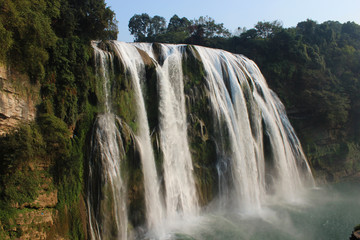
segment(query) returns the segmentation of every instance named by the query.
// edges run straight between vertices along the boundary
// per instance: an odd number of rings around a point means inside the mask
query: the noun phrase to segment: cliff
[[[307,157],[312,167],[314,176],[320,185],[336,182],[360,179],[360,161],[359,157],[360,153],[360,146],[358,141],[356,132],[357,118],[350,120],[346,125],[334,127],[331,127],[326,124],[313,123],[313,117],[299,111],[292,110],[289,114],[289,117],[300,139]],[[301,118],[297,117],[301,115],[303,116]]]
[[[12,144],[13,149],[3,149],[2,153],[8,151],[19,157],[14,162],[22,161],[22,163],[17,165],[14,170],[5,165],[2,158],[2,166],[8,169],[2,169],[2,174],[12,174],[6,178],[7,180],[1,188],[13,199],[6,210],[2,209],[1,223],[0,236],[3,239],[63,239],[58,236],[55,230],[57,221],[59,221],[59,214],[56,208],[58,203],[58,190],[55,184],[51,171],[52,165],[50,160],[35,153],[30,156],[24,161],[19,159],[26,150],[22,150],[17,148]],[[22,74],[1,64],[0,69],[0,133],[2,140],[1,148],[7,148],[3,140],[10,136],[18,134],[21,135],[25,127],[30,132],[34,126],[38,106],[41,102],[40,93],[40,84],[32,84],[26,74]],[[25,142],[24,144],[31,144],[31,142]],[[21,146],[24,143],[18,142]]]

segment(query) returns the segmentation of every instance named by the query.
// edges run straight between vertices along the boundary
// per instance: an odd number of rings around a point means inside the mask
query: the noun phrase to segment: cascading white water
[[[219,131],[228,131],[231,151],[232,176],[238,207],[251,211],[261,208],[261,200],[265,194],[263,182],[261,182],[263,169],[263,159],[256,155],[258,145],[251,131],[251,127],[246,102],[240,83],[245,77],[236,60],[236,56],[224,51],[200,47],[197,46],[196,49],[200,56],[204,66],[207,76],[208,86],[211,93],[210,98],[214,112],[219,122],[225,122],[226,129],[222,129]],[[229,89],[228,89],[224,80],[223,70],[227,73]]]
[[[141,157],[142,167],[144,177],[145,195],[147,222],[149,230],[153,232],[156,236],[162,235],[162,222],[164,218],[163,205],[160,195],[160,188],[158,176],[156,170],[154,155],[150,138],[150,134],[145,105],[140,83],[141,79],[145,77],[145,66],[141,57],[137,49],[129,44],[120,42],[114,42],[113,46],[116,53],[125,67],[125,71],[128,72],[134,86],[134,90],[137,100],[137,105],[138,129],[136,134]]]
[[[90,227],[92,239],[106,239],[113,238],[127,240],[127,225],[126,188],[121,177],[120,168],[120,162],[124,155],[121,138],[115,124],[115,118],[113,114],[105,114],[98,116],[95,125],[92,142],[92,157],[91,161],[95,165],[91,166],[89,180],[92,185],[90,188],[90,194],[97,194],[96,199],[88,199],[89,206],[98,205],[93,208],[89,214],[90,218]],[[96,184],[101,184],[99,193],[96,193]],[[96,176],[97,170],[101,172]],[[98,180],[100,183],[93,183]],[[107,197],[103,198],[104,194]],[[101,162],[96,163],[97,160]]]
[[[98,42],[93,40],[92,45],[92,46],[95,52],[95,61],[97,73],[98,76],[101,80],[103,84],[103,88],[101,89],[104,93],[105,98],[100,100],[104,102],[104,112],[106,113],[110,113],[110,99],[109,95],[110,81],[110,72],[112,68],[113,70],[113,55],[108,52],[104,51],[97,47]]]
[[[160,137],[161,147],[164,157],[164,181],[165,183],[167,219],[170,220],[182,215],[187,216],[192,216],[197,214],[198,210],[197,196],[193,174],[193,170],[192,161],[187,138],[187,123],[182,66],[182,54],[180,45],[161,45],[161,57],[163,61],[162,65],[157,64],[156,68],[158,76],[159,95],[160,99],[159,105],[160,119]],[[151,44],[137,44],[136,46],[147,52],[150,56],[154,56],[152,51]]]
[[[275,188],[275,195],[291,200],[295,198],[298,191],[302,190],[305,174],[312,180],[311,173],[298,140],[286,116],[285,109],[275,94],[270,90],[256,65],[245,57],[224,51],[195,46],[193,52],[205,69],[206,89],[214,117],[214,138],[218,153],[217,176],[221,206],[239,209],[246,213],[259,213],[268,196],[268,184]],[[184,45],[171,45],[159,44],[155,52],[152,44],[139,43],[130,44],[115,41],[108,43],[123,66],[119,67],[124,70],[124,76],[130,78],[136,99],[137,113],[136,142],[140,154],[144,179],[147,227],[149,231],[149,237],[162,238],[166,232],[164,228],[170,220],[186,219],[199,213],[199,207],[188,137],[187,116],[185,103],[183,65],[186,60],[184,56]],[[111,113],[111,103],[105,101],[105,114],[98,117],[93,136],[94,155],[100,155],[101,164],[91,160],[89,193],[98,191],[94,176],[100,176],[102,182],[107,183],[100,190],[100,194],[107,194],[96,199],[88,199],[89,206],[97,205],[96,209],[89,209],[91,231],[94,238],[111,238],[109,232],[117,228],[119,238],[127,239],[126,190],[121,179],[119,163],[124,154],[119,133],[116,127],[114,117]],[[142,87],[147,87],[142,84],[146,77],[144,54],[149,55],[155,65],[157,76],[157,85],[159,101],[159,129],[160,143],[163,159],[163,170],[164,192],[160,191],[159,177],[156,169]],[[97,48],[94,43],[95,52],[98,59],[100,72],[104,80],[108,78],[107,69],[113,64],[111,54]],[[108,83],[104,82],[105,99],[109,99]],[[96,174],[95,164],[101,165],[101,172]],[[265,147],[270,147],[270,156],[265,156]],[[110,214],[105,210],[107,203],[113,210]],[[274,178],[273,182],[269,182],[268,175]],[[265,144],[265,138],[269,140],[269,144]]]
[[[127,228],[128,226],[126,200],[126,188],[121,177],[120,166],[120,162],[123,158],[125,154],[120,134],[115,123],[115,116],[111,113],[109,99],[109,69],[112,63],[112,55],[103,51],[96,47],[96,42],[94,42],[93,47],[95,51],[95,58],[97,65],[98,74],[103,82],[105,97],[104,101],[105,113],[98,116],[94,125],[91,146],[92,150],[90,160],[88,186],[88,197],[87,202],[88,204],[91,239],[119,239],[123,240],[127,239]]]
[[[271,91],[268,87],[266,81],[258,68],[254,62],[248,59],[242,58],[242,61],[252,80],[259,90],[254,91],[254,96],[261,110],[262,114],[270,140],[275,161],[278,177],[275,186],[276,186],[276,190],[289,200],[293,201],[296,200],[297,193],[302,187],[304,181],[303,178],[306,177],[312,181],[312,177],[308,177],[311,173],[310,168],[306,160],[299,142],[292,128],[286,115],[284,107],[274,92]],[[305,173],[307,176],[301,175],[298,165],[305,165]]]
[[[293,199],[298,191],[303,189],[301,176],[297,163],[306,165],[306,174],[311,176],[310,169],[303,154],[298,140],[286,116],[280,101],[268,87],[264,78],[255,64],[243,56],[231,54],[224,51],[199,47],[195,47],[200,55],[206,71],[208,84],[211,92],[211,102],[219,122],[224,121],[230,138],[232,151],[232,173],[234,185],[241,208],[259,209],[266,193],[265,188],[265,166],[262,139],[262,130],[264,126],[269,135],[276,172],[276,181],[275,186],[278,194],[289,199]],[[244,88],[253,87],[252,98],[244,99]],[[261,126],[260,113],[265,124]],[[249,116],[249,109],[252,113]]]

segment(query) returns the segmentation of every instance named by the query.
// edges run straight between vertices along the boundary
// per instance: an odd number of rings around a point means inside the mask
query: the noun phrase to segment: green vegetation
[[[180,18],[176,15],[171,18],[167,27],[166,24],[166,20],[162,17],[158,16],[150,17],[148,14],[144,13],[140,15],[136,14],[130,20],[128,25],[130,33],[135,36],[135,41],[142,42],[151,42],[174,43],[185,43],[203,45],[208,44],[216,39],[222,39],[230,36],[230,32],[221,24],[215,23],[215,20],[207,16],[205,17],[202,16],[194,20],[188,20],[186,17]]]
[[[0,146],[2,146],[0,152],[0,164],[1,168],[0,173],[0,198],[4,206],[9,206],[13,203],[17,203],[21,205],[27,202],[32,202],[37,195],[37,190],[40,180],[38,174],[30,174],[28,171],[30,161],[36,161],[36,159],[44,156],[45,152],[43,139],[36,126],[23,126],[15,132],[4,137],[0,138]]]
[[[53,47],[56,43],[57,37],[51,26],[52,20],[58,17],[60,13],[60,4],[59,0],[46,1],[24,0],[0,0],[1,9],[0,16],[0,27],[1,37],[0,42],[2,47],[0,51],[0,61],[7,61],[13,66],[28,73],[30,78],[34,81],[44,77],[45,73],[45,64],[49,57],[48,48]]]
[[[59,232],[65,236],[74,239],[84,239],[84,219],[80,216],[85,214],[83,204],[82,195],[84,191],[84,179],[83,175],[87,150],[89,135],[95,115],[98,110],[97,103],[101,93],[97,86],[94,74],[93,63],[93,51],[90,45],[90,39],[116,39],[117,29],[114,12],[108,8],[103,0],[91,0],[87,1],[63,0],[40,1],[28,0],[0,0],[0,61],[15,70],[28,75],[32,84],[40,84],[41,90],[41,102],[38,108],[38,115],[35,122],[30,126],[23,124],[16,131],[0,137],[0,208],[1,234],[17,237],[21,236],[20,232],[12,233],[11,225],[16,214],[14,206],[33,202],[38,195],[38,191],[42,183],[42,176],[50,177],[58,192],[58,203],[56,207],[59,212],[59,217],[57,225],[61,226]],[[33,167],[40,163],[50,166],[39,172]]]
[[[134,132],[136,132],[137,128],[136,120],[137,112],[136,96],[134,91],[132,82],[130,77],[123,74],[121,70],[117,67],[115,69],[116,74],[114,77],[111,96],[112,96],[112,110],[125,122],[129,125]],[[120,65],[117,63],[115,63],[115,67]]]
[[[0,164],[1,168],[0,173],[0,221],[5,234],[15,237],[20,237],[21,233],[17,231],[13,231],[14,227],[16,226],[13,219],[19,212],[14,206],[15,205],[20,206],[27,205],[35,200],[38,195],[39,187],[47,181],[43,178],[44,172],[33,168],[32,166],[41,159],[46,158],[46,154],[45,143],[37,125],[25,125],[12,133],[0,138],[0,144],[1,148],[0,153]]]

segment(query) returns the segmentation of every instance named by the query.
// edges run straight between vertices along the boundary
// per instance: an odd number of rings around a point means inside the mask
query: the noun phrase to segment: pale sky
[[[156,15],[164,17],[168,21],[175,13],[180,17],[185,17],[189,19],[196,19],[201,16],[208,16],[215,19],[216,23],[223,23],[226,28],[232,31],[239,27],[253,28],[258,21],[269,21],[280,20],[284,27],[293,27],[299,22],[307,19],[311,19],[320,23],[329,20],[338,21],[342,23],[349,21],[353,21],[360,25],[360,0],[246,0],[181,0],[177,1],[171,0],[135,0],[131,1],[119,0],[105,0],[107,4],[116,14],[119,30],[118,40],[132,43],[133,39],[128,30],[128,23],[130,18],[135,14],[147,13],[152,17]]]

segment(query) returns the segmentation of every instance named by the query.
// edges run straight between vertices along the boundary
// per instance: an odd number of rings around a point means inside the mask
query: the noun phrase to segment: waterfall
[[[302,187],[304,177],[313,184],[314,184],[311,174],[310,168],[307,162],[299,141],[287,117],[284,106],[274,92],[269,89],[265,79],[258,68],[255,63],[248,59],[243,58],[242,61],[252,80],[256,85],[258,90],[254,92],[254,96],[261,110],[262,114],[271,143],[275,161],[275,168],[277,169],[278,175],[277,184],[275,184],[277,191],[290,200],[295,200],[298,192]],[[300,171],[301,167],[306,168],[303,176]]]
[[[95,51],[95,58],[97,66],[98,74],[103,82],[103,89],[105,97],[104,101],[105,113],[99,115],[94,124],[92,137],[88,184],[88,197],[87,201],[89,213],[90,233],[92,239],[127,239],[127,226],[128,228],[126,201],[126,188],[121,176],[120,163],[125,154],[120,134],[115,123],[115,116],[111,112],[109,100],[109,69],[112,64],[112,55],[103,51],[96,47],[96,42],[93,42],[93,47]]]
[[[272,183],[278,195],[291,200],[295,200],[298,191],[303,190],[303,183],[300,165],[306,165],[305,174],[312,179],[310,169],[303,153],[299,142],[286,116],[284,108],[274,92],[269,89],[264,78],[255,64],[250,60],[240,55],[231,54],[225,51],[200,47],[195,47],[196,50],[200,55],[206,71],[208,84],[211,94],[211,102],[218,122],[224,122],[226,127],[223,131],[228,131],[231,144],[231,154],[232,174],[237,201],[242,209],[260,209],[266,194],[266,173],[266,166],[264,156],[262,129],[265,128],[271,144],[272,158],[274,162],[275,183]],[[252,88],[251,97],[247,92]]]
[[[182,54],[180,45],[161,45],[161,58],[163,61],[162,65],[157,64],[157,68],[160,102],[159,101],[160,123],[160,132],[161,148],[164,155],[164,181],[165,183],[167,218],[170,219],[176,218],[178,214],[188,216],[196,215],[198,208],[192,162],[187,136],[187,119],[185,105],[185,100],[182,67]],[[137,44],[138,47],[147,52],[150,56],[154,57],[150,44]]]
[[[137,148],[140,154],[144,188],[146,212],[147,238],[156,239],[167,238],[166,226],[171,222],[178,222],[200,214],[200,205],[208,202],[216,198],[220,202],[219,207],[242,213],[259,214],[270,196],[275,196],[292,202],[304,188],[308,180],[313,185],[312,175],[299,141],[286,115],[285,108],[275,93],[271,91],[256,64],[245,57],[220,50],[196,46],[137,43],[130,44],[116,41],[106,42],[109,51],[100,50],[96,43],[93,44],[98,64],[97,69],[98,73],[104,81],[105,113],[98,117],[94,126],[89,175],[88,200],[89,210],[90,229],[94,239],[127,239],[128,226],[127,211],[127,190],[121,176],[120,161],[126,157],[120,134],[115,123],[115,117],[111,109],[108,77],[118,74],[132,82],[131,88],[135,96],[136,120],[134,132]],[[198,119],[197,112],[188,112],[194,102],[203,100],[198,96],[207,100],[209,112],[205,111],[212,126],[208,126],[201,120],[201,135],[206,127],[206,138],[192,139],[189,125],[192,119]],[[216,157],[212,158],[204,154],[200,157],[214,159],[212,166],[201,166],[194,164],[195,141],[213,142],[216,149]],[[194,166],[212,173],[211,180],[217,195],[202,202],[198,198],[201,194],[201,187]],[[183,69],[188,62],[188,54],[198,61],[204,71],[191,73],[200,76],[196,88],[188,91],[205,93],[192,96],[185,94],[185,84],[190,89],[192,80],[184,75],[190,69]],[[156,73],[156,82],[150,84],[156,84],[156,99],[145,100],[150,68]],[[157,107],[158,120],[157,124],[150,133],[149,120],[149,104]],[[161,153],[161,167],[157,167],[154,153]],[[116,69],[115,62],[122,73],[109,73],[109,69]],[[156,135],[158,151],[154,151],[152,140]],[[117,231],[118,236],[109,235]]]
[[[119,42],[114,42],[113,48],[125,67],[133,83],[135,93],[137,100],[137,106],[138,126],[137,139],[140,150],[145,189],[145,195],[147,219],[148,228],[153,231],[155,235],[162,235],[162,222],[164,217],[162,200],[160,196],[160,188],[158,176],[156,170],[154,155],[150,139],[150,134],[144,100],[141,88],[141,81],[145,76],[145,66],[141,57],[138,51],[135,47],[125,43]]]
[[[264,195],[264,183],[262,180],[264,169],[264,165],[262,156],[256,154],[259,146],[252,133],[250,122],[249,113],[247,109],[247,101],[242,90],[242,84],[245,85],[245,76],[240,66],[236,55],[223,51],[200,47],[196,47],[196,51],[199,53],[207,74],[206,78],[210,93],[210,97],[214,114],[216,116],[219,127],[226,127],[226,129],[220,129],[221,132],[228,132],[230,144],[232,177],[235,193],[235,198],[240,207],[251,211],[259,209]],[[219,145],[223,146],[225,139],[221,138],[222,143]],[[228,78],[228,83],[223,80]],[[249,100],[250,105],[254,102]],[[223,148],[219,151],[225,151]]]

